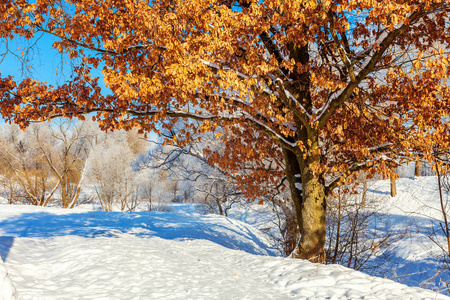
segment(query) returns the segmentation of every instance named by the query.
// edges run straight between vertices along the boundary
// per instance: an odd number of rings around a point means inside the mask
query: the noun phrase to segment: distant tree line
[[[112,204],[120,203],[121,209],[125,210],[128,206],[129,197],[133,197],[136,188],[132,178],[131,163],[138,153],[144,150],[145,142],[140,139],[136,131],[119,131],[107,133],[103,132],[93,122],[77,122],[66,119],[62,119],[51,123],[35,123],[24,131],[15,125],[2,125],[0,136],[0,168],[1,194],[10,204],[19,203],[43,206],[58,204],[64,208],[71,208],[95,194],[105,210],[112,210]]]

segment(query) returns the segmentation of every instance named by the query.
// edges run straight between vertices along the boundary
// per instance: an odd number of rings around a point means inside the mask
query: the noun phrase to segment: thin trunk
[[[70,204],[69,207],[71,210],[74,207],[77,202],[81,192],[81,187],[79,186],[77,186],[76,189],[74,196],[73,196]]]
[[[338,253],[340,236],[341,215],[341,193],[339,189],[338,194],[338,218],[337,223],[336,240],[334,252],[334,256],[332,260],[332,263],[335,264],[336,262]]]
[[[352,230],[352,235],[350,240],[350,244],[349,259],[347,263],[347,267],[351,268],[350,267],[353,259],[353,242],[354,234],[354,230]]]
[[[60,182],[57,182],[59,183],[55,185],[55,186],[49,195],[50,196],[47,196],[43,204],[43,206],[47,206],[48,203],[51,198],[55,192],[58,188],[60,184]]]
[[[421,167],[421,160],[419,159],[418,158],[415,162],[415,177],[420,177]]]
[[[64,174],[63,177],[63,179],[61,187],[62,188],[61,192],[62,200],[62,204],[63,208],[68,208],[67,189],[67,180],[66,178],[67,174]]]
[[[447,214],[447,212],[445,208],[444,203],[442,191],[441,178],[441,173],[439,167],[440,166],[436,166],[436,171],[438,179],[438,186],[439,190],[440,202],[441,209],[444,219],[445,230],[443,230],[447,241],[447,254],[449,254],[450,252],[450,231],[448,223]]]
[[[216,198],[216,203],[218,207],[219,211],[219,215],[224,215],[223,209],[221,203],[220,204],[220,199],[218,198]]]
[[[353,269],[357,270],[358,254],[359,254],[358,249],[358,231],[355,227],[355,248]]]
[[[8,181],[10,193],[10,198],[9,196],[8,204],[13,204],[15,197],[15,192],[12,179],[10,178]]]
[[[77,202],[81,192],[81,186],[84,181],[84,180],[86,173],[86,165],[84,161],[84,165],[79,179],[76,187],[76,191],[74,197],[72,197],[71,202],[69,206],[69,208],[73,208]]]
[[[150,186],[148,194],[149,198],[148,196],[149,207],[149,211],[153,210],[152,209],[152,187]]]
[[[394,174],[395,173],[391,174],[390,181],[391,193],[391,197],[395,197],[397,195],[396,184],[396,180]]]
[[[367,181],[366,177],[363,182],[363,186],[362,201],[362,206],[363,208],[366,204],[367,193],[368,189]]]

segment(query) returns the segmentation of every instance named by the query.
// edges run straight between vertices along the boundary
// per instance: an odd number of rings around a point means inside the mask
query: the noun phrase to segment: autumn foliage
[[[7,40],[20,36],[28,39],[42,33],[57,37],[54,47],[72,59],[77,59],[72,79],[57,87],[29,79],[18,82],[6,74],[0,74],[1,113],[6,118],[25,126],[31,121],[59,116],[80,117],[89,112],[96,113],[95,118],[103,129],[139,127],[142,131],[158,130],[159,121],[165,120],[166,128],[189,117],[201,123],[187,123],[186,130],[175,139],[181,144],[191,142],[195,133],[213,131],[227,146],[223,152],[208,151],[210,162],[239,175],[249,194],[262,193],[266,186],[276,186],[285,178],[296,208],[301,237],[296,256],[314,261],[323,261],[326,224],[326,202],[333,189],[357,171],[363,169],[390,175],[389,169],[404,160],[414,160],[418,156],[431,160],[433,152],[448,148],[450,90],[447,83],[450,73],[448,66],[450,34],[448,1],[368,0],[346,1],[292,1],[288,0],[246,1],[192,0],[130,1],[94,0],[52,1],[0,0],[0,39]],[[252,162],[250,171],[239,172],[245,162]],[[102,78],[95,78],[90,72],[101,68]],[[109,90],[102,92],[99,81],[104,81]]]

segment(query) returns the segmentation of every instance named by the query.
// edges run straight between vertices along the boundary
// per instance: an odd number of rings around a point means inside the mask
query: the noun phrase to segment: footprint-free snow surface
[[[276,257],[276,251],[270,248],[270,240],[260,231],[245,223],[219,216],[205,216],[197,214],[161,212],[126,213],[91,211],[81,209],[67,210],[26,206],[0,205],[0,254],[5,266],[0,266],[0,296],[4,299],[14,299],[14,286],[19,299],[98,299],[397,299],[450,299],[429,290],[411,287],[385,279],[374,277],[337,265],[321,265],[299,260]]]

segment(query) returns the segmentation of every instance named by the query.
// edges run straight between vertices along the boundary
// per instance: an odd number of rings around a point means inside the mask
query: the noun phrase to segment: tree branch
[[[129,115],[138,117],[145,116],[153,116],[162,114],[171,118],[186,118],[201,121],[232,121],[241,120],[266,134],[269,138],[282,147],[293,151],[297,146],[297,144],[288,140],[283,136],[275,131],[267,125],[251,116],[247,112],[242,111],[226,115],[201,114],[180,110],[138,110],[128,109],[124,111]],[[115,114],[118,112],[111,108],[104,108],[96,107],[93,108],[63,113],[65,114],[54,114],[48,117],[49,119],[60,117],[74,116],[92,113],[93,112],[105,112]]]
[[[386,50],[390,47],[395,39],[406,31],[414,22],[419,20],[422,16],[423,10],[421,9],[412,13],[407,24],[403,24],[389,33],[385,34],[384,38],[382,39],[378,48],[372,56],[368,55],[365,62],[364,62],[360,72],[356,75],[355,80],[350,82],[347,86],[336,98],[330,99],[321,110],[321,114],[317,116],[318,128],[323,128],[331,118],[339,107],[346,101],[347,101],[356,88],[367,76],[370,73],[374,70],[376,65],[381,59]]]

